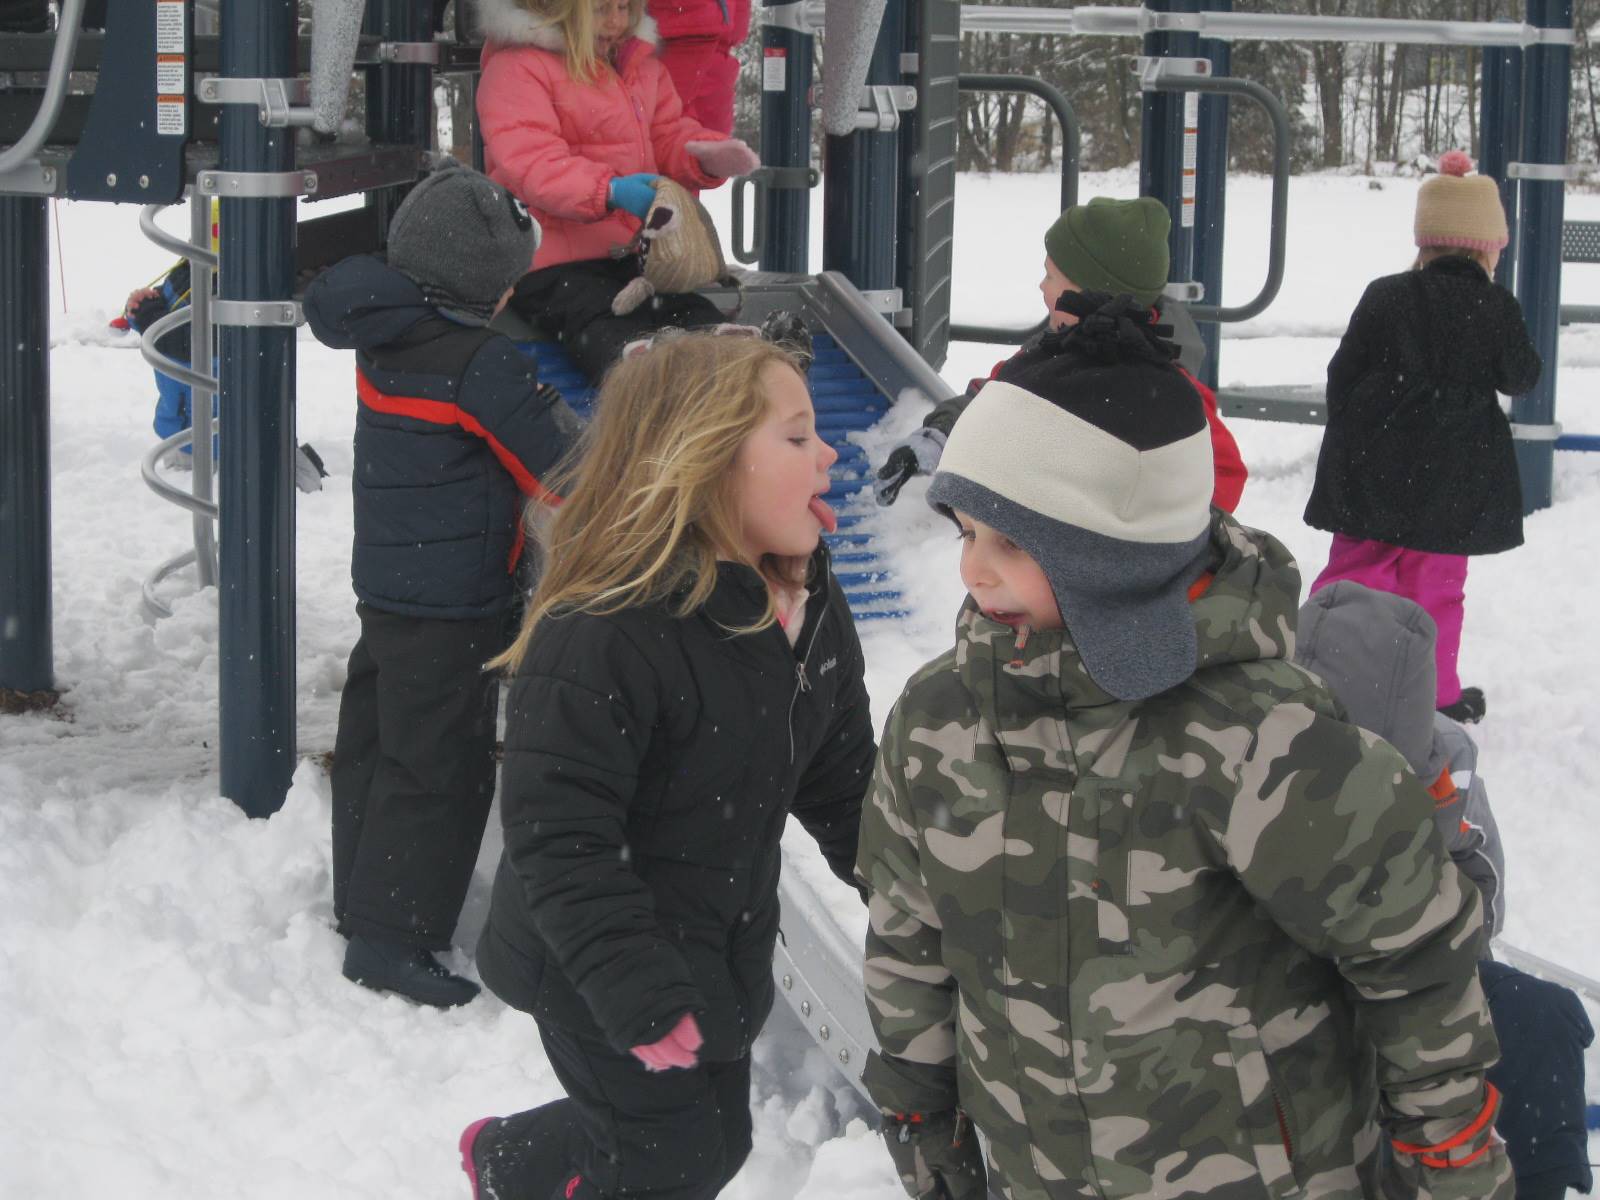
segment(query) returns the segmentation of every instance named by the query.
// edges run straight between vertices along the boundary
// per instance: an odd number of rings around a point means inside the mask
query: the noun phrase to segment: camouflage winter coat
[[[1317,679],[1290,663],[1299,575],[1279,542],[1213,512],[1214,580],[1193,606],[1199,637],[1199,669],[1185,684],[1142,702],[1116,702],[1090,681],[1065,631],[1034,633],[1017,655],[1013,630],[965,607],[954,649],[914,675],[888,721],[863,822],[857,874],[872,890],[864,979],[880,1047],[865,1075],[875,1100],[890,1113],[964,1108],[987,1138],[991,1187],[1012,1200],[1076,1197],[1347,1198],[1377,1195],[1380,1098],[1386,1135],[1413,1145],[1435,1145],[1462,1130],[1486,1109],[1482,1074],[1498,1052],[1474,967],[1482,931],[1479,896],[1448,861],[1433,825],[1431,799],[1389,745],[1345,722]],[[1408,1196],[1511,1196],[1510,1173],[1498,1142],[1470,1166],[1433,1170],[1402,1154],[1394,1175]],[[1458,1159],[1487,1143],[1487,1130],[1451,1155]]]

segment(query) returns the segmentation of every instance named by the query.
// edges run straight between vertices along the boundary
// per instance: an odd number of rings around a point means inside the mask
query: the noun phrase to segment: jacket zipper
[[[796,704],[801,693],[810,693],[811,686],[806,669],[813,650],[819,639],[827,613],[827,603],[825,598],[824,603],[811,637],[801,658],[796,664],[796,686],[792,695],[788,714],[789,752],[789,763],[793,765],[795,757],[795,746],[793,728],[793,720]]]

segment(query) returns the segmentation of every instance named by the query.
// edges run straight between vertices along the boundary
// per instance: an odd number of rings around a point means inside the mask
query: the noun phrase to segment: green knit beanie
[[[1099,197],[1064,211],[1043,236],[1047,253],[1058,269],[1082,290],[1130,294],[1145,304],[1154,304],[1168,280],[1170,217],[1164,205],[1149,196],[1128,201]]]

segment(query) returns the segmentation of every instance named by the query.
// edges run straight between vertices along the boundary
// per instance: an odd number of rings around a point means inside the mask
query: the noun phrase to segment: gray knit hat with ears
[[[429,301],[447,315],[469,324],[486,325],[502,295],[529,270],[540,241],[540,228],[521,201],[486,176],[447,157],[438,168],[416,185],[399,207],[389,226],[387,258],[390,265],[416,283]]]

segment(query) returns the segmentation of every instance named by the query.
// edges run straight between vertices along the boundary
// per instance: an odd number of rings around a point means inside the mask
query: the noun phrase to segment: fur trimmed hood
[[[535,14],[514,0],[476,0],[478,30],[485,39],[511,46],[531,46],[557,53],[565,53],[567,46],[566,38],[560,26],[549,19]],[[631,35],[653,47],[658,39],[654,20],[645,13]]]

